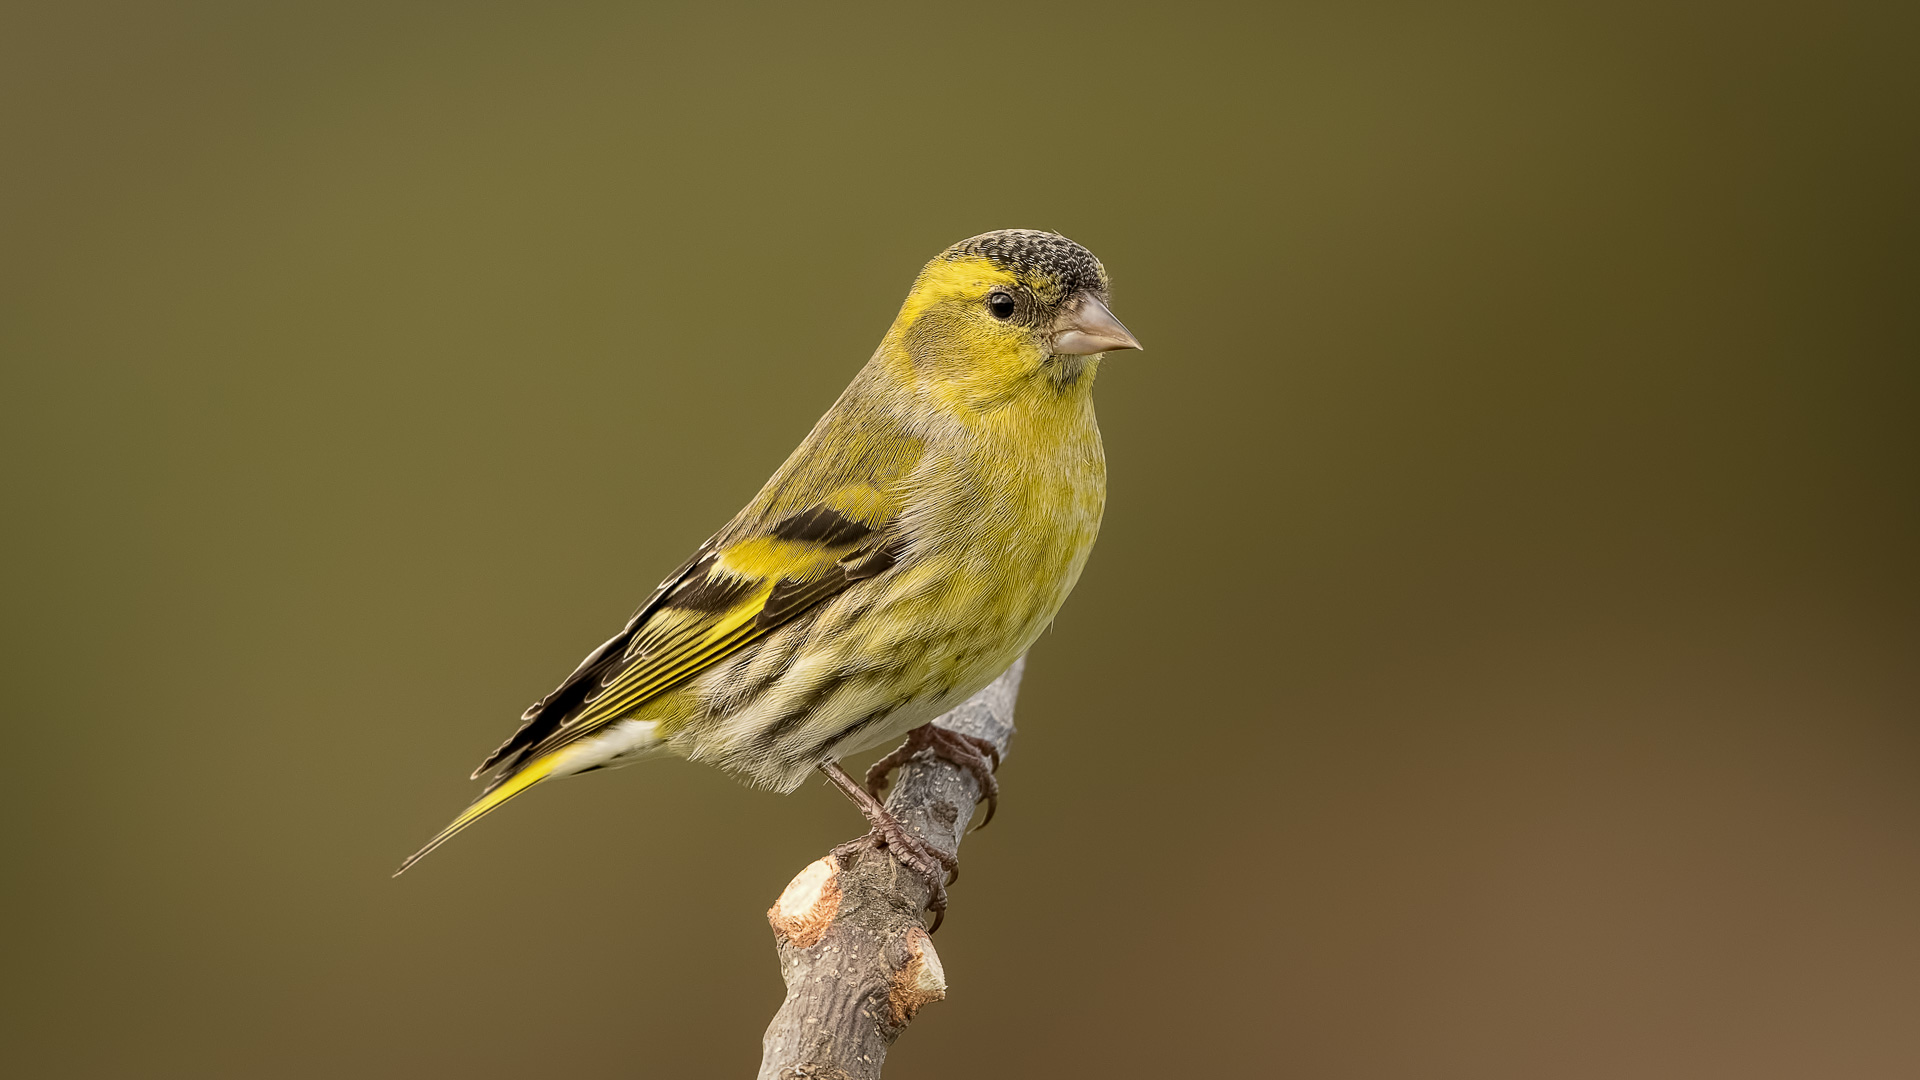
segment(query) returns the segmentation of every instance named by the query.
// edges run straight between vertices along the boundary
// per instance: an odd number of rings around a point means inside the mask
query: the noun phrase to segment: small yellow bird
[[[929,747],[977,772],[989,797],[996,789],[980,747],[929,722],[987,685],[1037,639],[1074,587],[1097,534],[1105,499],[1105,463],[1090,394],[1102,353],[1141,346],[1108,309],[1108,274],[1089,250],[1043,230],[1003,230],[961,241],[925,265],[877,351],[840,398],[746,508],[662,582],[621,631],[591,653],[559,687],[525,712],[522,726],[475,770],[490,783],[477,800],[400,867],[401,871],[500,805],[543,781],[622,764],[662,751],[713,764],[754,785],[790,793],[818,768],[859,805],[874,829],[868,836],[929,880],[938,910],[953,857],[910,834],[837,761],[908,732],[908,748]]]

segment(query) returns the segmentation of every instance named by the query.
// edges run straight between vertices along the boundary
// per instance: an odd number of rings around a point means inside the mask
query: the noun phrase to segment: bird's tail
[[[474,823],[506,802],[548,778],[553,771],[557,754],[550,753],[531,762],[487,791],[421,848],[402,863],[393,876],[398,876],[422,858]]]

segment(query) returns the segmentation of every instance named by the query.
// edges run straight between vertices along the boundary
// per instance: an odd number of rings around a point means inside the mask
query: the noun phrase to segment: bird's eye
[[[998,319],[1005,320],[1010,318],[1015,310],[1015,302],[1012,296],[1005,292],[996,291],[987,297],[987,306],[991,314]]]

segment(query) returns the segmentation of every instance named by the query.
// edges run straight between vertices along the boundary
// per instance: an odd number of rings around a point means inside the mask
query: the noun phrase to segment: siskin
[[[907,751],[927,746],[977,772],[989,794],[996,789],[981,749],[930,721],[986,686],[1036,639],[1073,589],[1098,532],[1105,496],[1105,463],[1090,394],[1102,353],[1141,346],[1108,309],[1108,274],[1089,250],[1042,230],[1003,230],[960,241],[924,266],[878,351],[752,502],[659,586],[619,633],[591,653],[559,687],[525,712],[522,726],[475,770],[490,780],[484,794],[400,867],[401,871],[506,801],[547,780],[625,764],[662,751],[713,764],[751,784],[790,793],[818,768],[860,806],[874,828],[868,837],[929,879],[937,911],[952,857],[908,833],[837,761],[908,732]],[[868,784],[884,783],[884,763]]]

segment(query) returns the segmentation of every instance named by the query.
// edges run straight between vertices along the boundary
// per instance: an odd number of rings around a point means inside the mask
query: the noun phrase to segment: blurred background
[[[38,1077],[746,1076],[782,990],[764,912],[794,872],[862,825],[823,784],[781,799],[674,760],[542,789],[395,881],[392,868],[471,797],[467,770],[667,572],[753,493],[870,354],[920,264],[954,240],[995,227],[1050,227],[1089,245],[1115,276],[1115,309],[1149,346],[1108,363],[1097,392],[1112,474],[1106,531],[1077,594],[1033,654],[998,821],[973,840],[939,947],[952,987],[895,1049],[889,1076],[1910,1077],[1920,1073],[1920,335],[1915,328],[1920,9],[1912,4],[1312,3],[1278,5],[1013,7],[15,2],[0,23],[0,341],[5,509],[4,1042],[14,1075]]]

